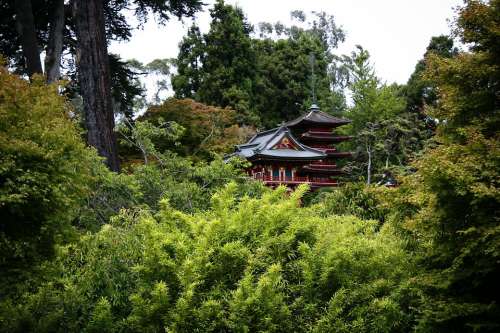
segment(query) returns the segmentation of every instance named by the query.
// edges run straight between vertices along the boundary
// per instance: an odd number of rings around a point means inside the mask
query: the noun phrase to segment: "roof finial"
[[[315,81],[315,75],[314,71],[315,63],[315,56],[313,52],[311,52],[309,56],[310,63],[311,67],[311,78],[312,96],[312,106],[316,106],[317,102],[316,98],[315,87],[316,82]]]

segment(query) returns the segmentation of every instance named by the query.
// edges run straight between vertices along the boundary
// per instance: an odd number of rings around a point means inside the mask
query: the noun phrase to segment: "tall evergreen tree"
[[[355,153],[355,161],[351,165],[351,176],[357,177],[362,176],[368,185],[372,183],[374,174],[383,174],[395,168],[405,168],[418,151],[422,150],[425,139],[425,126],[419,119],[417,115],[407,112],[405,100],[402,96],[401,87],[395,84],[391,85],[384,84],[377,78],[371,65],[369,52],[358,46],[356,51],[349,57],[344,56],[343,62],[349,73],[349,86],[352,96],[353,106],[348,109],[347,115],[353,122],[345,129],[355,138],[347,144]]]
[[[288,30],[277,40],[271,38],[257,39],[253,41],[257,56],[257,66],[258,74],[255,89],[255,106],[259,113],[263,124],[267,127],[275,126],[279,122],[292,119],[304,112],[312,102],[312,94],[313,84],[318,103],[323,110],[328,112],[343,111],[345,104],[343,94],[337,91],[330,72],[330,67],[333,61],[333,57],[329,50],[328,45],[311,29],[295,27]],[[270,27],[270,32],[276,31],[276,27]],[[315,75],[313,83],[312,72],[313,68]],[[315,60],[311,64],[311,56]]]
[[[270,128],[283,121],[296,117],[312,103],[312,85],[310,57],[314,55],[315,88],[320,106],[326,111],[342,111],[345,106],[344,96],[336,80],[333,51],[344,37],[343,31],[336,25],[333,17],[322,13],[315,13],[312,20],[308,20],[304,12],[296,11],[291,14],[300,24],[288,27],[281,24],[261,23],[259,30],[260,38],[251,37],[252,29],[240,9],[227,5],[219,0],[211,11],[212,21],[209,33],[201,36],[197,27],[193,26],[180,44],[180,51],[177,60],[178,73],[172,79],[172,84],[178,98],[190,97],[208,104],[232,107],[241,113],[238,120]]]
[[[415,282],[425,290],[424,304],[421,309],[418,329],[423,332],[496,332],[500,330],[500,307],[498,303],[500,270],[500,239],[499,218],[500,196],[498,172],[500,168],[500,139],[498,130],[500,126],[500,49],[499,45],[500,17],[500,0],[480,1],[471,0],[458,10],[458,17],[455,22],[455,32],[462,42],[470,47],[468,51],[462,51],[452,58],[433,54],[428,57],[424,77],[438,89],[437,103],[425,110],[434,118],[440,120],[436,137],[439,145],[425,154],[416,164],[419,172],[406,180],[407,185],[401,189],[401,201],[407,204],[397,211],[411,213],[403,223],[405,229],[413,231],[412,235],[422,247],[420,262],[425,271]]]
[[[427,67],[426,60],[432,54],[446,58],[450,58],[456,56],[458,51],[454,44],[453,39],[448,36],[442,35],[440,36],[432,37],[423,58],[416,64],[415,69],[404,88],[404,93],[407,99],[407,107],[408,111],[416,113],[423,114],[424,105],[435,105],[437,98],[437,91],[432,81],[425,78],[424,73]]]
[[[197,27],[192,27],[180,45],[180,51],[177,61],[179,72],[172,80],[176,96],[180,98],[194,97],[198,100],[206,104],[224,107],[229,106],[238,111],[238,122],[256,123],[257,119],[254,114],[252,99],[253,85],[256,70],[255,66],[256,60],[250,37],[253,28],[247,21],[241,9],[227,4],[222,0],[218,0],[210,11],[212,19],[209,32],[201,37]]]
[[[80,89],[83,99],[84,119],[87,132],[87,141],[91,146],[95,147],[100,155],[106,158],[106,163],[111,170],[116,171],[120,169],[118,157],[116,139],[114,133],[114,117],[112,101],[111,86],[104,19],[104,9],[100,0],[73,0],[76,26],[76,36],[78,41],[76,58],[79,77]]]
[[[172,77],[172,86],[175,92],[175,97],[180,98],[196,98],[202,82],[202,70],[204,50],[204,41],[199,29],[194,23],[188,30],[187,34],[179,45],[179,53],[176,60],[177,74]]]

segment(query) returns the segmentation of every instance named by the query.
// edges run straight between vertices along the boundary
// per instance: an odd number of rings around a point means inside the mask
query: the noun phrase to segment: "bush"
[[[34,78],[32,84],[14,75],[9,74],[5,68],[0,68],[0,270],[5,273],[9,270],[29,265],[37,260],[49,257],[54,253],[54,245],[70,238],[72,230],[71,222],[75,217],[79,205],[88,192],[88,183],[92,181],[92,168],[99,160],[93,150],[86,148],[74,123],[68,116],[71,111],[64,99],[58,93],[56,85],[46,85],[41,77]]]
[[[253,197],[258,197],[268,190],[259,182],[254,181],[245,176],[240,161],[232,160],[227,163],[218,157],[209,163],[200,162],[196,163],[172,153],[159,154],[161,161],[144,165],[136,165],[132,167],[130,174],[118,174],[111,172],[103,167],[96,170],[96,179],[91,185],[91,193],[80,210],[78,218],[78,224],[83,230],[98,231],[101,226],[108,223],[111,217],[118,214],[121,209],[141,209],[149,211],[153,214],[158,211],[160,199],[168,199],[172,207],[183,212],[192,213],[209,209],[210,205],[210,199],[213,193],[231,181],[237,182],[239,186],[238,198],[246,194]]]
[[[385,192],[392,191],[384,187],[380,187],[368,186],[361,182],[346,184],[341,187],[331,189],[327,191],[321,192],[312,200],[312,203],[319,203],[323,204],[320,208],[322,214],[327,215],[352,215],[364,219],[371,219],[384,222],[389,210],[384,203]]]
[[[414,269],[398,240],[385,225],[377,232],[377,223],[363,221],[355,217],[322,217],[315,209],[299,207],[301,198],[306,188],[302,187],[290,195],[282,188],[266,193],[260,198],[238,197],[239,186],[231,182],[223,191],[216,192],[211,199],[211,209],[188,215],[172,208],[167,199],[162,201],[159,212],[155,215],[142,211],[123,211],[97,233],[84,236],[80,241],[64,248],[53,265],[57,273],[52,281],[41,285],[35,293],[26,293],[16,305],[3,302],[11,315],[1,321],[5,331],[78,331],[95,330],[156,332],[164,330],[178,332],[217,332],[226,331],[249,332],[299,332],[312,331],[368,332],[409,331],[413,319],[407,300],[411,289],[406,281]]]
[[[176,152],[183,156],[190,156],[196,159],[206,159],[211,158],[214,153],[223,154],[231,152],[236,144],[243,142],[255,133],[255,129],[244,126],[239,127],[236,123],[236,112],[229,108],[220,108],[203,104],[190,99],[181,99],[169,98],[163,104],[151,106],[139,121],[149,120],[154,124],[158,124],[159,120],[170,122],[174,122],[186,129],[178,140],[180,144],[176,145],[169,144],[167,140],[154,140],[155,144],[160,151],[171,150]]]

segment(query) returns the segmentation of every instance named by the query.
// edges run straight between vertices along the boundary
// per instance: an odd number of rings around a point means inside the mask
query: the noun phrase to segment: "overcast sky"
[[[405,83],[412,72],[416,63],[422,56],[431,37],[442,34],[449,34],[450,28],[449,20],[454,17],[454,8],[463,2],[456,0],[294,0],[226,0],[227,3],[235,4],[242,8],[250,23],[255,25],[261,21],[272,22],[280,21],[284,23],[290,22],[290,11],[298,9],[306,12],[315,11],[324,11],[335,16],[336,21],[347,33],[346,42],[341,45],[336,53],[341,54],[349,54],[358,43],[370,52],[378,76],[389,83],[394,82]],[[183,23],[173,19],[164,26],[159,26],[154,20],[150,20],[142,30],[136,30],[131,40],[125,43],[112,43],[109,51],[120,54],[123,59],[135,58],[145,63],[157,58],[177,57],[179,43],[192,21],[188,19]],[[206,0],[205,12],[197,14],[196,21],[204,33],[208,30],[210,19],[208,10],[215,1]]]

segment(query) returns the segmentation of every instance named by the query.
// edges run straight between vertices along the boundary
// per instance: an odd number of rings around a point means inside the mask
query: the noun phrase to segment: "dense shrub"
[[[168,199],[172,207],[183,212],[192,213],[209,209],[212,194],[229,182],[233,181],[239,184],[239,197],[246,195],[257,197],[269,189],[265,188],[262,183],[254,181],[245,176],[241,165],[242,161],[234,160],[226,163],[221,158],[216,158],[209,163],[201,162],[196,163],[172,153],[167,152],[159,155],[162,161],[145,165],[138,164],[131,167],[130,173],[117,174],[109,171],[103,167],[97,169],[95,181],[90,184],[91,191],[84,204],[80,208],[76,224],[83,230],[98,231],[101,226],[109,222],[111,217],[118,214],[121,209],[140,209],[154,213],[158,212],[160,199]]]
[[[10,314],[2,320],[4,331],[59,331],[204,332],[234,331],[239,332],[308,332],[371,332],[407,331],[411,325],[412,317],[408,300],[412,290],[406,281],[413,268],[400,243],[389,228],[383,227],[378,232],[376,222],[366,222],[352,216],[321,217],[314,209],[299,207],[304,187],[289,195],[283,187],[265,194],[260,199],[247,197],[237,200],[238,186],[232,182],[226,189],[213,194],[210,211],[186,214],[172,208],[167,200],[162,201],[159,213],[153,215],[143,211],[123,211],[97,233],[84,236],[79,242],[63,248],[54,265],[55,277],[32,293],[26,293],[17,304],[4,302],[3,312]]]
[[[230,108],[222,108],[203,104],[190,99],[183,99],[169,98],[163,104],[151,106],[144,115],[139,118],[139,122],[147,120],[157,125],[160,119],[169,122],[174,122],[185,129],[179,139],[177,145],[170,144],[165,140],[160,141],[155,139],[154,144],[162,151],[168,149],[176,152],[184,156],[189,156],[193,158],[210,158],[214,153],[223,154],[232,152],[234,145],[243,142],[254,134],[254,129],[247,126],[238,126],[236,123],[236,112]]]
[[[75,125],[69,117],[70,109],[64,99],[58,93],[56,85],[45,85],[43,78],[34,78],[32,83],[10,74],[4,68],[0,68],[0,270],[4,272],[31,264],[38,259],[50,257],[54,249],[54,244],[59,243],[68,238],[72,231],[71,222],[75,216],[79,205],[88,192],[88,183],[92,181],[92,169],[98,162],[96,153],[85,146]]]
[[[384,222],[389,210],[383,199],[388,191],[392,191],[384,187],[372,186],[367,186],[363,183],[349,183],[339,187],[320,192],[313,198],[312,203],[323,203],[319,210],[326,215],[353,215],[362,219],[371,219]]]

